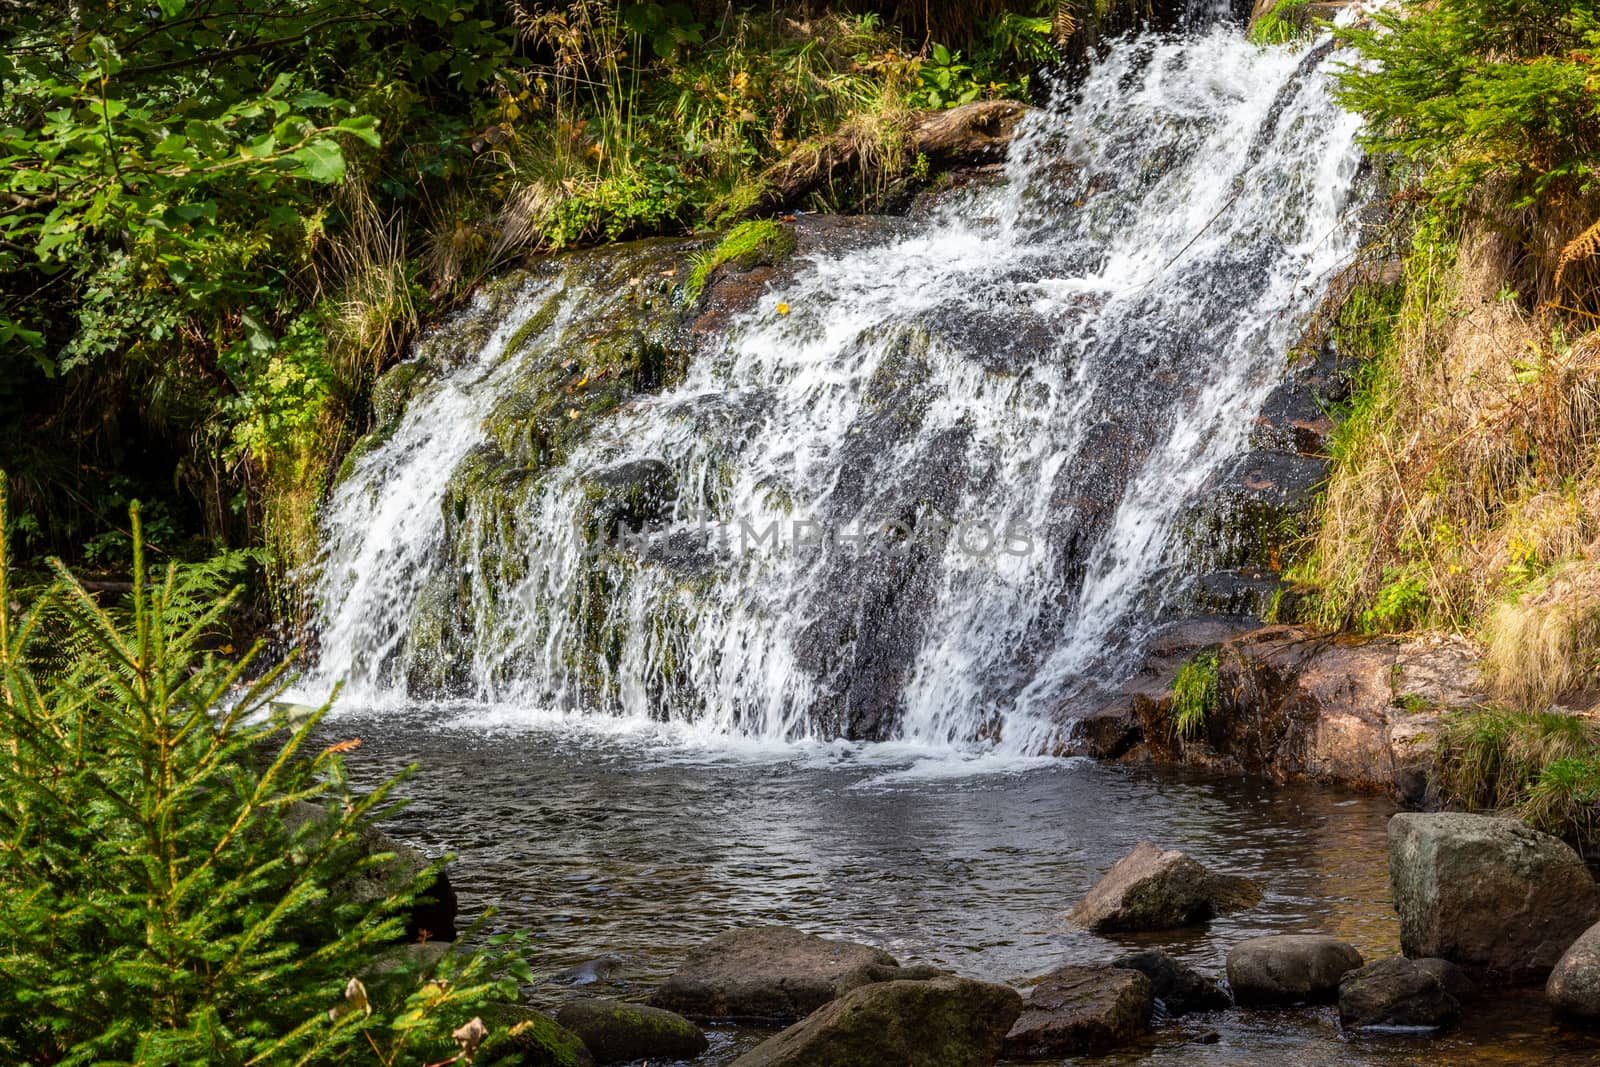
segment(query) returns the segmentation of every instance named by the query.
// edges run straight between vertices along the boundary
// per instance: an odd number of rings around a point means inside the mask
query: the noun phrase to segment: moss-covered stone
[[[709,1042],[698,1027],[684,1017],[660,1008],[596,998],[569,1002],[556,1010],[556,1020],[579,1037],[589,1049],[598,1064],[685,1059],[695,1057],[706,1050]]]
[[[798,245],[793,231],[773,219],[755,219],[734,225],[715,248],[697,256],[684,291],[686,301],[692,305],[698,300],[712,274],[726,264],[740,271],[747,271],[761,265],[775,265],[793,253]]]
[[[485,1009],[481,1017],[491,1032],[478,1051],[477,1062],[512,1067],[591,1067],[596,1061],[580,1038],[545,1014],[517,1005],[494,1005]]]

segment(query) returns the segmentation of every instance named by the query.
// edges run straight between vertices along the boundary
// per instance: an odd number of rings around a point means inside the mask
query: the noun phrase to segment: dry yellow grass
[[[1480,631],[1489,650],[1485,674],[1497,696],[1519,707],[1540,708],[1562,692],[1594,680],[1600,629],[1600,332],[1562,333],[1583,327],[1583,317],[1559,313],[1514,291],[1518,283],[1547,301],[1561,261],[1560,227],[1519,216],[1476,219],[1455,235],[1423,232],[1407,259],[1405,297],[1393,327],[1375,332],[1367,380],[1335,441],[1334,464],[1317,533],[1299,575],[1318,589],[1322,624],[1373,629],[1432,627]]]

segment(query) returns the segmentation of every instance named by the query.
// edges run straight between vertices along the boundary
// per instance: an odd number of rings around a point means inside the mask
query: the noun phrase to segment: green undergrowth
[[[1600,25],[1589,5],[1568,0],[1531,6],[1499,0],[1443,0],[1392,6],[1339,34],[1365,60],[1341,73],[1340,99],[1367,119],[1365,138],[1388,191],[1384,214],[1357,263],[1333,287],[1318,323],[1353,369],[1352,398],[1335,413],[1330,477],[1317,506],[1316,531],[1302,548],[1292,576],[1306,593],[1307,618],[1325,628],[1387,634],[1436,629],[1472,635],[1484,645],[1483,678],[1491,701],[1525,712],[1591,705],[1600,678],[1600,332],[1600,60]]]
[[[1578,841],[1593,841],[1600,826],[1600,723],[1581,715],[1524,712],[1500,708],[1482,708],[1446,715],[1437,756],[1439,798],[1448,804],[1474,810],[1506,811],[1515,814],[1534,826]]]
[[[1250,27],[1250,37],[1253,42],[1263,46],[1287,44],[1304,38],[1311,33],[1311,22],[1302,12],[1312,0],[1279,0],[1276,4],[1260,16]]]
[[[454,1033],[497,1003],[514,1001],[528,967],[511,955],[448,952],[433,962],[395,951],[412,905],[427,894],[442,864],[403,874],[361,844],[370,822],[393,807],[394,780],[365,795],[350,788],[344,763],[354,744],[316,742],[321,711],[293,725],[271,712],[286,683],[282,665],[248,681],[260,646],[235,657],[207,651],[231,600],[215,571],[147,564],[138,507],[131,508],[128,526],[134,564],[131,592],[101,599],[58,563],[50,586],[27,594],[10,586],[4,477],[0,474],[0,772],[9,786],[1,792],[0,908],[0,1057],[18,1064],[437,1064],[463,1051]]]
[[[781,222],[769,219],[758,219],[741,223],[731,228],[712,250],[695,255],[684,290],[684,298],[690,305],[698,301],[711,274],[725,264],[731,264],[739,270],[748,270],[758,265],[774,265],[790,255],[796,247],[796,239],[792,231]]]

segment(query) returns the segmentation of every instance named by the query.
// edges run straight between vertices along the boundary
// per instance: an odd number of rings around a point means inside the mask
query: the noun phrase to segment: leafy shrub
[[[0,792],[0,897],[0,1056],[11,1063],[84,1064],[433,1063],[462,1051],[451,1033],[491,1002],[513,998],[515,983],[490,974],[490,957],[449,955],[433,968],[405,964],[389,998],[370,1003],[360,978],[405,929],[402,913],[432,881],[432,868],[362,904],[336,890],[355,871],[369,870],[393,857],[364,855],[357,834],[395,784],[360,797],[347,788],[339,745],[308,752],[319,715],[293,728],[269,717],[269,703],[280,690],[282,667],[246,684],[254,652],[230,664],[201,649],[229,603],[212,571],[172,567],[147,575],[137,507],[132,510],[133,589],[125,610],[109,611],[59,564],[55,584],[26,606],[13,606],[4,543],[4,481],[0,478],[0,765],[7,788]],[[293,825],[285,814],[306,802],[324,808],[325,818]]]

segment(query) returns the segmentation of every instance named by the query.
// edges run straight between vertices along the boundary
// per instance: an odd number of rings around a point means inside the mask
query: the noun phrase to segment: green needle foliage
[[[1511,183],[1513,207],[1525,207],[1550,194],[1591,187],[1600,153],[1600,117],[1593,88],[1600,71],[1600,17],[1589,0],[1440,0],[1397,4],[1373,15],[1373,25],[1341,31],[1345,40],[1358,48],[1364,62],[1343,72],[1342,100],[1369,119],[1369,143],[1377,150],[1394,152],[1430,168],[1427,186],[1450,203],[1460,203],[1485,179],[1494,177]]]
[[[230,665],[201,650],[230,600],[209,573],[170,567],[154,577],[146,572],[137,508],[133,508],[134,586],[126,611],[109,612],[59,563],[54,586],[25,606],[12,604],[4,537],[5,482],[0,481],[0,880],[0,1058],[10,1064],[190,1064],[433,1063],[462,1051],[450,1032],[471,1020],[488,1001],[514,998],[515,983],[489,975],[490,959],[450,955],[426,972],[403,967],[390,1003],[369,1003],[358,979],[403,934],[403,913],[432,880],[433,870],[390,884],[383,898],[359,903],[337,889],[352,875],[393,858],[359,851],[357,833],[395,785],[359,797],[348,789],[337,746],[313,752],[309,740],[317,718],[293,728],[268,718],[268,702],[281,690],[281,667],[246,683],[254,652]],[[290,809],[310,803],[325,810],[321,820],[287,820]]]

